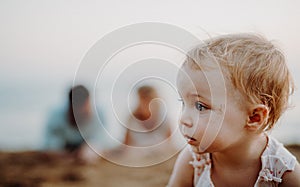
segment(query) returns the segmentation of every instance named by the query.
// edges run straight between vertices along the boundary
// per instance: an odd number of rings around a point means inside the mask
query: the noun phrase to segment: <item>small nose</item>
[[[184,125],[182,126],[187,127],[189,128],[193,127],[192,120],[190,116],[189,114],[188,116],[188,111],[184,110],[181,115],[180,119],[179,123],[180,121],[180,125]]]

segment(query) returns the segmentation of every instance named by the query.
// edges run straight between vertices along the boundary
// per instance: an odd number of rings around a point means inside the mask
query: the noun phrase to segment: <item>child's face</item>
[[[186,138],[189,144],[193,145],[195,147],[199,148],[198,152],[212,152],[224,150],[233,146],[239,146],[243,141],[246,136],[244,127],[248,117],[245,108],[243,111],[239,100],[230,93],[233,93],[233,89],[227,90],[221,73],[218,69],[212,70],[195,70],[187,65],[184,65],[178,75],[177,82],[178,91],[183,102],[181,118],[180,119],[180,124],[183,134]]]

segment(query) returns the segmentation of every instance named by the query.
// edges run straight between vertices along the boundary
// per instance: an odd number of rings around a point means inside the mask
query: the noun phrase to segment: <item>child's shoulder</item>
[[[173,186],[171,187],[179,186],[177,187],[184,186],[193,186],[193,173],[194,173],[192,165],[189,164],[189,162],[193,160],[192,154],[190,152],[187,145],[187,147],[186,148],[182,150],[177,159],[175,164],[173,172],[170,178],[168,186]]]
[[[279,185],[282,187],[290,187],[294,186],[296,187],[300,186],[300,166],[298,162],[297,162],[293,171],[288,171],[283,175],[282,179],[282,183]]]

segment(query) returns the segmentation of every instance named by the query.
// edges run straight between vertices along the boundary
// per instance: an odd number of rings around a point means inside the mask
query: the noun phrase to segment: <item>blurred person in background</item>
[[[89,92],[86,87],[82,85],[78,85],[71,88],[68,95],[68,103],[65,107],[56,109],[52,112],[49,119],[46,127],[45,138],[45,150],[50,151],[65,153],[69,156],[71,155],[74,158],[84,161],[94,161],[98,156],[87,144],[84,138],[95,142],[100,143],[101,139],[101,129],[97,125],[92,109],[90,101],[90,96]],[[83,139],[82,133],[85,135]],[[103,113],[99,113],[100,116]],[[103,119],[103,115],[101,118]]]
[[[146,85],[139,87],[137,92],[138,96],[138,105],[130,116],[127,123],[127,128],[124,140],[124,144],[131,146],[139,147],[152,146],[160,143],[167,139],[171,134],[171,130],[169,122],[167,118],[167,113],[163,112],[162,109],[161,103],[154,100],[160,98],[155,88],[151,86]]]

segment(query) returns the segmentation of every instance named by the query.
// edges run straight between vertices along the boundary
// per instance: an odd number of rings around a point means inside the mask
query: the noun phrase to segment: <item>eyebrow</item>
[[[195,97],[197,97],[209,102],[210,102],[210,99],[204,97],[196,93],[191,93],[190,96]]]
[[[211,101],[211,100],[204,97],[196,93],[191,93],[189,94],[188,95],[188,96],[193,97],[197,97],[202,99],[205,100],[205,101],[210,103]],[[180,93],[177,91],[178,95],[181,97],[182,97]]]

